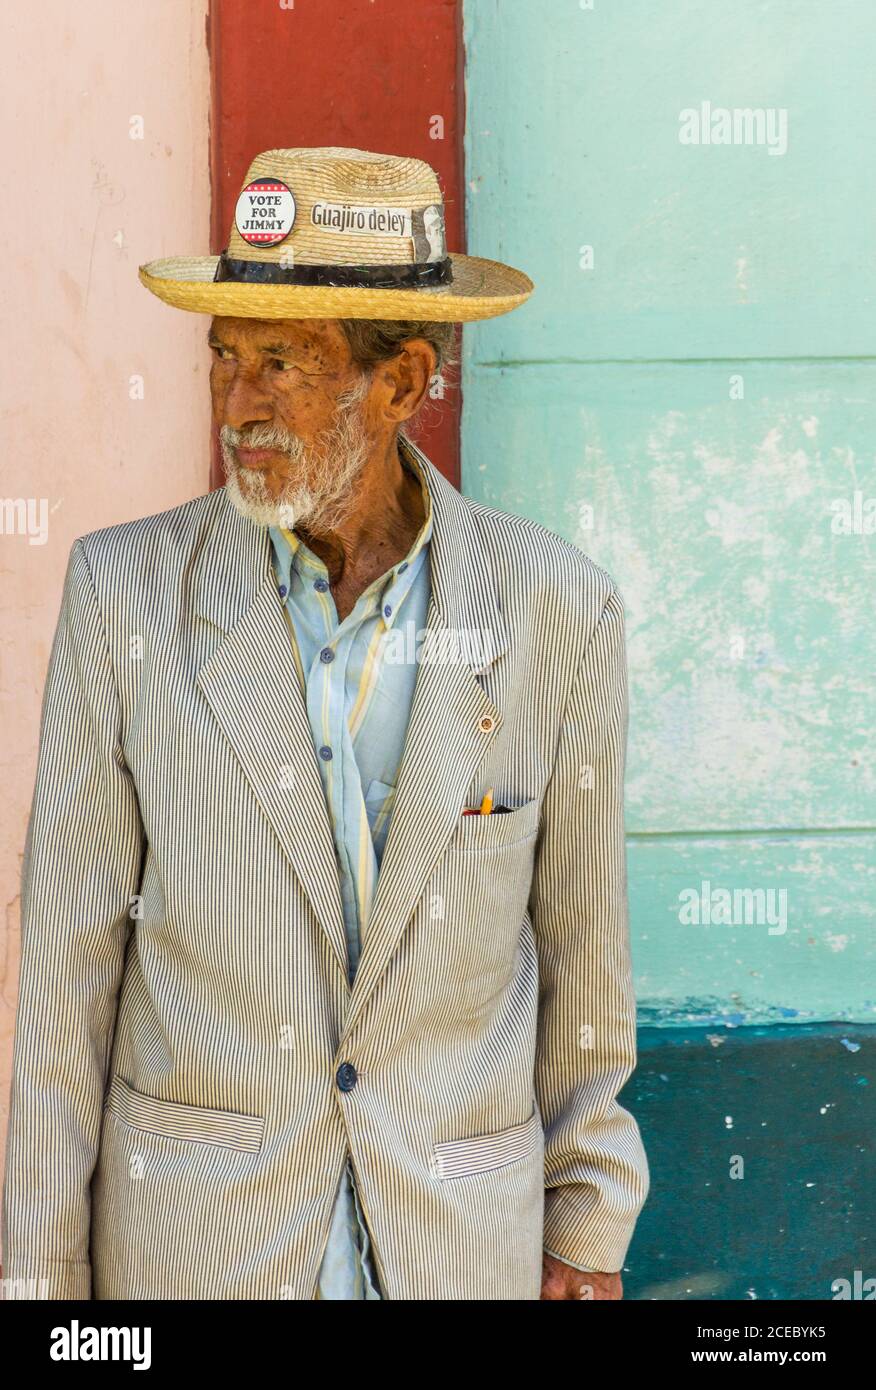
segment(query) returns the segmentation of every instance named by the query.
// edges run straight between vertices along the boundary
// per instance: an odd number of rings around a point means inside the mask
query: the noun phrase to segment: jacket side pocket
[[[521,1160],[536,1151],[544,1141],[540,1115],[536,1111],[526,1122],[498,1132],[434,1145],[433,1162],[435,1175],[440,1179],[450,1179],[493,1170]]]
[[[260,1152],[263,1142],[265,1123],[263,1118],[164,1100],[141,1093],[116,1075],[112,1081],[105,1100],[105,1108],[131,1127],[166,1137],[190,1142],[205,1143],[252,1153]]]

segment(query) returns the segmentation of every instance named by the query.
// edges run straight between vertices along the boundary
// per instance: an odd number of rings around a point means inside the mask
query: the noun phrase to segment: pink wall
[[[209,149],[209,63],[206,42],[206,0],[158,0],[121,7],[112,0],[90,0],[87,6],[44,0],[39,6],[7,6],[2,21],[5,70],[0,99],[4,132],[4,320],[11,325],[12,348],[0,386],[5,431],[0,451],[0,783],[0,1143],[5,1135],[17,973],[20,870],[35,767],[41,694],[72,539],[97,528],[170,508],[209,489],[208,353],[203,343],[207,319],[170,310],[140,287],[136,267],[154,256],[208,251],[210,224]],[[20,498],[30,502],[32,527],[24,535],[2,501]]]

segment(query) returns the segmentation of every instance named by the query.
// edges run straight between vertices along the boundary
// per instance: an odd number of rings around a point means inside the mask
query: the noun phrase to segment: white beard
[[[355,504],[355,486],[367,460],[371,442],[365,428],[360,406],[368,392],[369,380],[363,373],[355,385],[339,395],[334,423],[308,445],[281,426],[260,423],[242,432],[223,425],[219,435],[227,494],[238,511],[258,526],[290,529],[305,522],[312,528],[324,531],[336,529],[351,513]],[[254,448],[273,448],[281,453],[303,481],[289,479],[276,497],[269,491],[263,471],[241,467],[233,450],[242,444]]]

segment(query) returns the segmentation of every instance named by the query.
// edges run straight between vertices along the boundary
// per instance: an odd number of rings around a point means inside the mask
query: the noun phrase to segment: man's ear
[[[425,396],[436,367],[436,356],[434,347],[423,338],[413,338],[403,343],[399,352],[388,366],[395,383],[395,389],[390,405],[391,413],[390,418],[395,422],[404,421],[416,413]]]

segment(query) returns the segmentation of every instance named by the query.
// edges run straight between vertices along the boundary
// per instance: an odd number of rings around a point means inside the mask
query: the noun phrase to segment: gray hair
[[[370,372],[375,366],[396,356],[404,343],[413,338],[425,339],[433,348],[436,356],[436,371],[446,382],[448,371],[459,364],[459,350],[456,322],[446,322],[401,320],[341,319],[340,324],[351,350],[354,362],[366,373]],[[408,438],[412,420],[400,426],[400,433]],[[420,418],[430,402],[427,396],[416,417]]]

